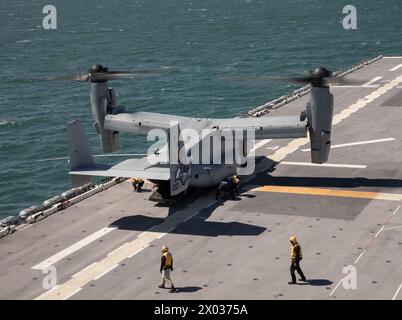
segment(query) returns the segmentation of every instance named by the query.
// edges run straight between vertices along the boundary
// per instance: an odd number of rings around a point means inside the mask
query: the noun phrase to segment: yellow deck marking
[[[298,187],[272,186],[264,186],[253,189],[253,191],[267,192],[296,194],[309,195],[324,196],[339,197],[354,198],[369,199],[386,200],[391,201],[402,201],[402,194],[382,193],[376,192],[354,191],[349,190],[329,189],[316,188]]]
[[[142,233],[136,238],[131,241],[124,244],[111,252],[104,258],[90,265],[72,276],[72,278],[35,298],[35,300],[51,300],[68,299],[81,289],[85,285],[94,280],[96,280],[108,273],[124,260],[131,257],[145,249],[154,241],[164,236],[181,223],[199,214],[199,210],[214,203],[206,203],[201,199],[193,203],[192,208],[195,210],[182,210],[169,217],[163,222]]]

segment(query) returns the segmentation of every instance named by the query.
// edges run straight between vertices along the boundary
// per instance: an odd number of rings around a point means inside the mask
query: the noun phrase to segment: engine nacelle
[[[307,113],[309,133],[311,144],[311,159],[312,163],[321,164],[327,161],[331,145],[331,136],[333,112],[334,101],[333,96],[330,92],[328,87],[318,87],[312,86],[311,91],[310,100],[306,107]]]
[[[105,130],[104,127],[105,115],[115,113],[120,109],[117,106],[117,101],[115,91],[111,88],[108,87],[107,81],[93,81],[91,84],[91,108],[93,116],[95,129],[99,133],[102,147],[104,152],[109,153],[114,152],[118,150],[118,131],[113,131]]]

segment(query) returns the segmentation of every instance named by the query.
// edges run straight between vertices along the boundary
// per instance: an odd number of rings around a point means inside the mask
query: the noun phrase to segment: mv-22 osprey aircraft
[[[335,79],[337,83],[343,80],[322,67],[310,72],[309,76],[286,79],[294,82],[311,84],[310,100],[305,109],[300,115],[268,117],[244,117],[220,119],[196,118],[145,112],[127,112],[125,108],[117,105],[115,90],[108,86],[108,81],[135,74],[137,72],[111,71],[101,65],[93,65],[87,74],[56,78],[59,79],[91,82],[91,106],[95,129],[99,135],[104,153],[111,153],[118,150],[118,136],[122,131],[137,135],[146,135],[157,128],[167,134],[166,146],[155,150],[154,156],[166,156],[164,161],[150,161],[150,156],[137,159],[129,159],[113,165],[96,164],[82,126],[78,119],[68,124],[67,128],[70,172],[73,186],[78,186],[90,181],[91,176],[118,177],[135,177],[149,180],[157,186],[149,199],[160,202],[168,201],[184,193],[190,187],[202,188],[217,185],[226,177],[237,172],[239,168],[247,167],[248,153],[251,148],[250,143],[240,145],[240,151],[234,146],[221,151],[226,132],[253,132],[253,142],[258,139],[277,139],[307,137],[308,131],[311,142],[311,163],[321,164],[327,161],[331,144],[331,132],[334,101],[328,85]],[[195,153],[203,154],[202,148],[218,150],[220,159],[226,159],[229,153],[238,152],[242,154],[242,160],[235,163],[226,161],[205,163],[204,156],[203,161],[195,163],[192,159]],[[187,128],[200,133],[198,138],[186,144],[181,135]],[[211,137],[218,138],[219,148],[210,144]],[[178,156],[177,149],[183,153],[185,160]],[[202,130],[207,130],[208,134],[201,134]],[[217,159],[214,155],[206,160]]]

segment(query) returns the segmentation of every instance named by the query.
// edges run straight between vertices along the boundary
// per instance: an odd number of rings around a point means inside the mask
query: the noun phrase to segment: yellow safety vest
[[[290,254],[292,260],[295,260],[296,259],[296,255],[295,248],[298,247],[299,247],[299,259],[303,258],[302,257],[302,250],[299,244],[297,242],[295,245],[291,245],[291,249]]]
[[[172,266],[172,264],[173,258],[171,253],[170,252],[166,252],[161,255],[165,257],[165,263],[164,268],[168,268]]]

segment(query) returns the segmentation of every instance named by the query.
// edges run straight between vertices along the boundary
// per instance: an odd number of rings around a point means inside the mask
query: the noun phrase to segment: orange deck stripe
[[[355,191],[348,190],[330,189],[315,188],[299,187],[275,186],[270,186],[268,185],[266,186],[259,187],[253,190],[255,191],[266,192],[281,193],[298,194],[309,195],[324,196],[341,197],[354,198],[371,199],[375,199],[393,201],[402,201],[402,194],[384,193],[375,192]]]

